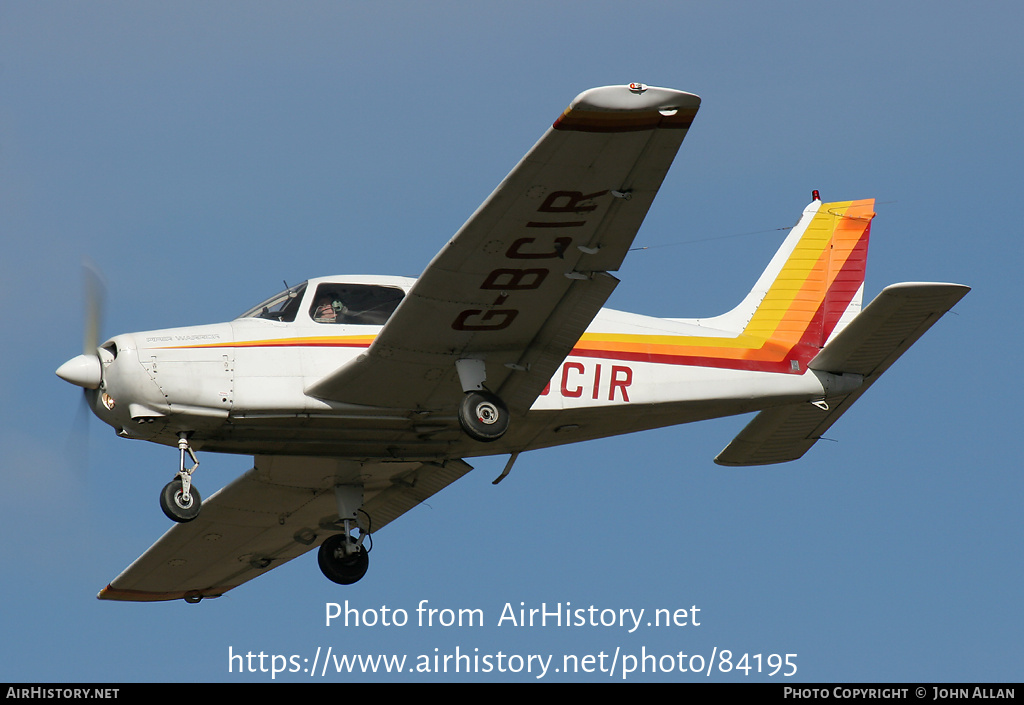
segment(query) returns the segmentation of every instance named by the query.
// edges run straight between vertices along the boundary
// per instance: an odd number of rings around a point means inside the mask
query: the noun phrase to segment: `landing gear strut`
[[[175,522],[182,523],[191,521],[199,515],[202,500],[198,491],[191,483],[192,473],[199,467],[199,462],[189,444],[186,432],[180,432],[178,445],[180,453],[179,471],[175,479],[166,485],[160,493],[160,506],[166,516]],[[190,469],[185,469],[185,460],[186,452],[194,464]]]
[[[332,582],[343,585],[353,584],[362,578],[367,571],[369,562],[368,550],[363,544],[370,535],[369,516],[366,516],[366,530],[357,525],[356,515],[362,508],[364,487],[360,484],[338,484],[334,489],[338,510],[338,521],[323,527],[341,531],[331,535],[321,544],[318,554],[318,564],[323,574]],[[359,531],[358,538],[352,534],[358,527]]]

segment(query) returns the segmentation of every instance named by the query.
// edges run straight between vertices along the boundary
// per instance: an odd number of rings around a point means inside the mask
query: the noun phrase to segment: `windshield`
[[[298,311],[302,296],[307,286],[307,282],[302,282],[270,298],[242,314],[238,318],[260,318],[285,322],[290,322],[294,321]]]

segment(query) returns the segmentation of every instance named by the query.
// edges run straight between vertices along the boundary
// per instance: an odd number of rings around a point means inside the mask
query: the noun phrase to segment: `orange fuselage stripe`
[[[571,355],[681,365],[798,373],[818,351],[830,335],[862,284],[874,201],[868,199],[841,203],[823,204],[788,258],[745,328],[736,337],[585,333],[572,350]],[[313,336],[166,347],[161,349],[317,347],[367,348],[372,343],[374,335]]]

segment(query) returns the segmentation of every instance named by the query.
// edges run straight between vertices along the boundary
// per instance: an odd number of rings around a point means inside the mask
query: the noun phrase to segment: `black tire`
[[[320,546],[318,554],[318,564],[325,577],[337,584],[346,585],[352,584],[360,580],[367,572],[369,560],[367,551],[361,546],[356,554],[342,555],[339,550],[346,540],[351,544],[356,544],[356,538],[343,534],[334,534],[326,539]]]
[[[497,440],[503,436],[509,425],[510,415],[507,408],[499,397],[491,393],[483,391],[472,391],[465,394],[459,409],[459,420],[463,429],[469,436],[478,441],[487,442]]]
[[[194,484],[190,488],[189,494],[190,502],[183,501],[183,485],[179,477],[165,485],[160,495],[160,506],[165,515],[170,519],[178,523],[186,523],[193,520],[199,515],[202,501],[199,493]]]

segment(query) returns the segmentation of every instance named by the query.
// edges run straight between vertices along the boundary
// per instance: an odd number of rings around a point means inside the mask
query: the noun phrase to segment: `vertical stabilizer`
[[[738,307],[706,324],[789,345],[820,348],[860,311],[871,221],[874,216],[874,199],[826,203],[815,200],[805,208],[803,214],[752,289]]]

